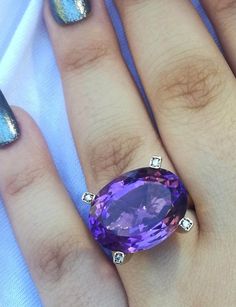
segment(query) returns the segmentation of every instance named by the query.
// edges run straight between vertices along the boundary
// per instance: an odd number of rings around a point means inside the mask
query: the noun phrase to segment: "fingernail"
[[[87,17],[87,16],[91,10],[90,4],[88,0],[49,0],[52,14],[57,23],[62,24],[71,24],[82,20]]]
[[[12,143],[19,138],[20,134],[20,130],[17,122],[13,112],[7,102],[6,99],[1,91],[0,92],[0,147],[4,147],[4,146],[9,144]]]

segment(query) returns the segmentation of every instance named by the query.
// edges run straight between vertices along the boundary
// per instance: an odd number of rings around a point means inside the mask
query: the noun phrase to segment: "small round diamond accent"
[[[161,167],[162,159],[160,156],[153,156],[150,162],[150,167],[157,169]]]
[[[82,200],[87,203],[90,204],[92,203],[95,197],[95,195],[89,192],[85,192],[82,197]]]
[[[190,219],[186,217],[185,217],[180,220],[179,225],[182,229],[188,232],[189,231],[190,231],[193,226],[193,221]]]
[[[113,263],[116,264],[123,264],[123,263],[125,259],[125,254],[122,252],[114,252],[113,255]]]

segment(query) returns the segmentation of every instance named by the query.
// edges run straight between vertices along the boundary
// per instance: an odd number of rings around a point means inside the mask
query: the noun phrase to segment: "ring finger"
[[[218,234],[223,222],[225,231],[231,229],[235,216],[234,206],[235,202],[234,183],[235,174],[234,170],[235,158],[231,153],[235,151],[234,138],[236,127],[233,117],[236,111],[235,104],[235,77],[190,2],[186,0],[176,1],[169,0],[163,1],[152,0],[148,1],[116,0],[122,16],[133,53],[142,79],[153,108],[163,142],[176,167],[180,173],[193,199],[200,224],[200,228],[208,236],[214,233]]]

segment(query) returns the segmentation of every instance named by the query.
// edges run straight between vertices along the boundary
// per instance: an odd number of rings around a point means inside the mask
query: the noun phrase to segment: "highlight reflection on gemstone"
[[[90,210],[89,221],[91,231],[95,239],[106,248],[115,251],[120,251],[126,253],[134,253],[138,251],[145,250],[159,244],[171,235],[179,227],[179,222],[185,215],[187,208],[187,191],[178,177],[171,172],[164,169],[141,168],[122,175],[111,182],[100,191],[93,202]]]

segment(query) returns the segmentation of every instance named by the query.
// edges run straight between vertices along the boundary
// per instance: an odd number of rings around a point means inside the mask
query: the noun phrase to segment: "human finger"
[[[18,108],[13,108],[21,128],[21,138],[13,145],[5,147],[0,150],[0,191],[18,241],[28,264],[34,280],[39,290],[42,302],[47,306],[71,305],[76,306],[93,306],[97,304],[104,306],[126,306],[126,297],[117,273],[89,235],[85,227],[60,180],[51,159],[46,145],[36,125],[28,115]],[[112,302],[115,295],[116,303]],[[91,293],[91,284],[93,289]]]

